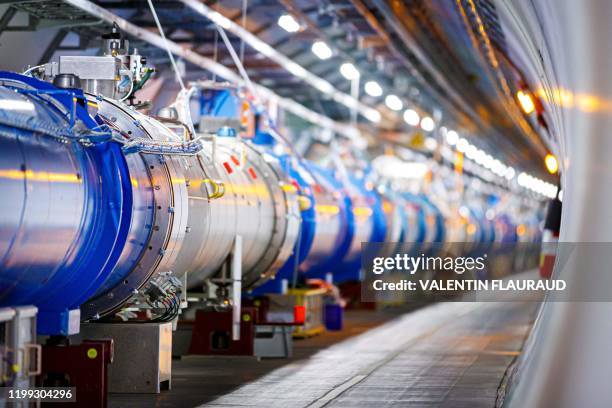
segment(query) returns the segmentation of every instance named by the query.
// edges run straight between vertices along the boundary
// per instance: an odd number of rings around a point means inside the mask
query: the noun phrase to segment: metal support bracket
[[[237,235],[234,241],[234,245],[231,256],[232,293],[232,340],[236,341],[240,340],[241,308],[242,278],[242,236]]]

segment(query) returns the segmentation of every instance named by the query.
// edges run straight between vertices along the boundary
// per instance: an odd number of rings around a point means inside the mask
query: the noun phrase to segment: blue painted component
[[[400,214],[402,229],[399,237],[398,240],[399,243],[404,243],[406,240],[409,232],[409,228],[413,228],[413,226],[410,226],[408,217],[405,211],[400,211],[399,214]]]
[[[273,137],[270,133],[257,130],[256,130],[255,134],[252,140],[255,144],[268,146],[272,146],[276,143]]]
[[[433,224],[434,232],[432,242],[436,243],[440,243],[444,241],[445,235],[445,229],[444,218],[441,212],[437,206],[425,195],[421,193],[420,198],[430,213],[434,218],[434,226]]]
[[[280,157],[286,171],[295,182],[301,195],[309,199],[312,205],[301,211],[302,221],[300,235],[293,254],[278,272],[273,280],[267,282],[254,290],[253,295],[282,292],[282,279],[292,282],[297,268],[307,278],[324,278],[326,273],[331,272],[337,273],[343,266],[342,260],[350,249],[354,234],[355,220],[352,208],[352,202],[346,191],[346,187],[335,176],[333,172],[308,162],[287,156]],[[276,143],[273,137],[268,133],[257,129],[253,142],[271,149]],[[319,227],[319,223],[331,222],[330,217],[337,223],[337,230],[327,231],[325,226]],[[333,203],[324,204],[320,200],[328,200],[333,196]],[[329,214],[332,208],[337,208],[337,214]],[[381,203],[378,198],[378,203],[383,220]],[[312,248],[316,238],[319,243]],[[385,238],[383,229],[381,241]],[[379,228],[376,233],[380,234]]]
[[[305,170],[303,163],[298,163],[296,167],[290,167],[289,175],[297,182],[299,191],[301,195],[310,201],[310,206],[309,206],[301,211],[302,221],[300,233],[300,248],[298,252],[297,261],[298,265],[304,261],[311,248],[314,238],[316,229],[315,201],[312,187],[304,177]],[[296,263],[290,258],[287,263],[287,265],[291,266]],[[288,162],[292,159],[288,156],[284,156],[283,160]]]
[[[311,204],[309,207],[301,210],[301,223],[299,236],[293,252],[286,262],[278,271],[275,278],[254,289],[252,295],[259,295],[269,293],[282,293],[282,280],[286,279],[289,283],[293,282],[294,274],[299,271],[299,267],[306,258],[312,246],[316,229],[316,218],[314,202],[315,201],[312,186],[303,175],[306,171],[304,164],[287,155],[284,155],[279,158],[285,171],[291,178],[298,189],[299,194],[309,200]]]
[[[217,130],[217,136],[222,137],[236,137],[237,133],[235,129],[227,126],[223,126]]]
[[[68,133],[53,135],[53,129],[72,129],[72,122],[77,123],[81,133],[79,137],[99,136],[100,127],[87,111],[85,99],[81,91],[57,90],[47,83],[13,73],[0,73],[0,99],[13,101],[14,110],[6,109],[0,117],[0,192],[3,196],[14,194],[15,199],[0,204],[0,305],[34,304],[39,308],[38,329],[39,334],[70,334],[78,329],[78,308],[107,278],[118,260],[126,240],[131,218],[131,188],[125,160],[119,145],[114,142],[104,142],[85,147]],[[26,122],[29,126],[16,126]]]
[[[31,77],[5,71],[0,71],[0,79],[5,86],[23,94],[42,95],[46,94],[51,96],[64,107],[66,111],[60,114],[65,117],[68,116],[69,120],[69,124],[73,123],[75,118],[79,120],[89,129],[98,129],[97,122],[90,115],[86,108],[86,102],[82,90],[76,89],[66,90],[58,89],[51,84]],[[19,88],[11,86],[12,80],[17,84],[25,85],[26,89],[21,85]],[[51,127],[57,123],[48,123]]]
[[[224,89],[218,90],[203,90],[200,94],[199,100],[200,106],[200,115],[205,116],[210,116],[236,118],[240,116],[238,99],[236,98],[235,91]]]
[[[370,242],[384,242],[388,227],[386,218],[384,212],[381,198],[375,191],[370,191],[369,194],[374,201],[372,205],[373,213],[374,226]]]
[[[338,331],[342,330],[343,326],[343,306],[336,304],[326,304],[324,310],[324,320],[326,329],[330,331]]]
[[[516,230],[516,226],[509,215],[505,214],[501,214],[497,216],[495,221],[497,224],[496,232],[500,235],[496,237],[496,242],[504,244],[515,244],[518,240],[518,236]]]
[[[410,206],[411,205],[416,212],[416,225],[409,225],[408,228],[416,228],[417,232],[415,241],[418,245],[415,246],[414,250],[415,254],[419,249],[421,244],[425,242],[425,240],[427,233],[426,214],[423,206],[421,201],[419,197],[413,194],[409,193],[402,194]]]
[[[468,206],[469,214],[476,226],[476,234],[474,237],[474,241],[478,244],[484,244],[487,238],[486,235],[486,220],[482,211],[479,209],[472,206]]]
[[[383,211],[381,198],[376,192],[366,187],[365,178],[357,178],[353,176],[349,176],[349,180],[356,194],[362,196],[358,199],[364,206],[362,209],[363,214],[357,215],[353,218],[360,218],[359,222],[355,221],[355,228],[361,228],[366,229],[359,235],[356,230],[354,240],[360,240],[352,242],[352,251],[344,258],[342,263],[339,268],[333,270],[334,276],[334,283],[342,283],[352,281],[359,281],[361,278],[361,244],[364,242],[384,242],[386,233],[386,219]]]
[[[338,228],[333,236],[323,234],[318,227],[316,239],[320,239],[326,244],[325,248],[317,248],[323,249],[324,253],[310,253],[307,259],[307,266],[303,274],[308,278],[324,278],[326,273],[338,271],[342,265],[342,261],[345,257],[350,247],[355,231],[355,217],[353,211],[353,204],[342,183],[337,179],[332,171],[320,167],[309,163],[306,166],[311,174],[316,177],[318,185],[313,187],[329,192],[333,192],[334,198],[334,208],[337,208],[337,212],[334,216],[338,223]],[[317,218],[317,223],[321,222]]]

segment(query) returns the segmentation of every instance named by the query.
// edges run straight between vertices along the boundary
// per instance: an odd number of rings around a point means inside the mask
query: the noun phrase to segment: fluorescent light
[[[434,120],[430,117],[429,116],[425,116],[425,117],[421,119],[421,121],[420,125],[423,130],[429,132],[433,130],[434,130],[435,124]]]
[[[475,146],[470,144],[467,148],[465,153],[468,159],[475,160],[477,153],[478,149]]]
[[[454,130],[449,130],[446,135],[446,141],[449,145],[453,146],[456,145],[459,140],[459,136],[457,132]]]
[[[506,179],[510,180],[514,178],[515,174],[515,170],[511,167],[507,167],[506,170],[505,175]]]
[[[467,149],[469,146],[469,142],[464,138],[460,138],[457,143],[456,146],[457,150],[462,153],[465,153]]]
[[[517,93],[517,98],[519,102],[521,107],[526,114],[528,114],[532,113],[535,109],[535,104],[532,97],[530,93],[519,90]]]
[[[545,160],[545,164],[548,171],[552,174],[556,174],[559,170],[559,166],[558,161],[555,155],[549,153],[549,154],[546,155]]]
[[[493,160],[491,171],[492,170],[495,174],[500,176],[504,174],[505,170],[505,166],[498,160],[497,159]]]
[[[401,99],[397,96],[393,94],[389,94],[391,95],[387,95],[385,99],[385,103],[388,108],[392,110],[397,111],[401,110],[403,107],[403,103]]]
[[[276,63],[281,67],[322,93],[326,94],[334,101],[356,111],[361,115],[367,118],[377,118],[380,114],[371,107],[361,102],[356,98],[335,88],[331,83],[306,69],[265,42],[260,37],[216,12],[199,0],[181,0],[185,5],[200,15],[207,18],[221,26],[253,48]],[[190,61],[200,66],[207,65],[208,69],[214,69],[217,75],[234,82],[239,81],[239,76],[219,64],[208,66],[213,61],[200,61],[194,62],[198,57],[192,54]],[[292,18],[298,22],[300,22],[299,17]],[[283,24],[289,19],[282,19]],[[321,47],[315,46],[315,50]],[[313,42],[320,39],[315,38]]]
[[[556,185],[551,184],[523,172],[519,174],[517,179],[517,183],[521,186],[541,195],[545,196],[549,198],[554,198],[558,194]]]
[[[369,81],[365,83],[364,88],[365,92],[369,95],[373,97],[380,97],[383,93],[383,91],[380,85],[375,81]]]
[[[277,23],[282,28],[286,31],[292,33],[299,31],[301,27],[297,20],[291,15],[289,14],[285,14],[280,16]]]
[[[486,153],[482,150],[478,149],[476,153],[475,161],[480,165],[484,166],[485,159],[486,157]]]
[[[320,59],[322,60],[326,60],[333,56],[333,52],[332,50],[325,42],[321,41],[318,41],[314,42],[311,48],[312,52]]]
[[[340,66],[340,73],[348,80],[354,80],[358,78],[359,78],[360,74],[356,67],[351,63],[345,63]]]
[[[424,144],[425,148],[431,151],[435,150],[438,144],[435,138],[431,137],[427,137],[424,142]]]
[[[403,117],[404,121],[409,125],[415,127],[413,126],[417,126],[420,122],[420,117],[418,113],[414,110],[412,109],[408,109],[404,112]]]
[[[380,122],[381,118],[381,113],[376,110],[372,110],[367,112],[366,112],[364,116],[369,120],[376,123]]]

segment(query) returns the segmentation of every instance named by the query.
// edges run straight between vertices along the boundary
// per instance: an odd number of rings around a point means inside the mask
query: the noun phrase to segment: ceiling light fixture
[[[323,41],[318,41],[314,42],[311,48],[312,52],[320,59],[322,60],[326,60],[332,57],[333,56],[333,52],[331,48]]]
[[[408,110],[404,111],[403,118],[405,122],[409,125],[414,127],[420,124],[420,117],[418,113],[415,110],[411,109],[406,109]]]
[[[519,90],[516,95],[520,105],[523,110],[526,114],[528,114],[532,113],[535,109],[535,104],[533,100],[533,98],[529,92],[524,92],[523,90]]]
[[[340,67],[340,73],[348,80],[355,80],[359,78],[360,74],[356,67],[351,63],[343,63]]]
[[[365,83],[364,88],[365,92],[369,95],[373,97],[378,97],[382,96],[383,92],[383,90],[381,86],[375,81],[369,81]]]
[[[403,107],[403,103],[401,99],[396,95],[392,94],[386,96],[385,101],[386,106],[390,109],[396,111],[400,111]]]
[[[435,127],[435,123],[433,119],[429,116],[426,116],[421,119],[420,125],[423,130],[429,132],[433,131]]]
[[[549,153],[549,154],[546,155],[545,160],[545,164],[547,169],[550,174],[555,174],[558,172],[559,168],[558,161],[555,155]]]
[[[292,15],[288,14],[285,14],[280,16],[277,22],[279,26],[289,33],[294,33],[300,30],[301,26],[299,23]]]

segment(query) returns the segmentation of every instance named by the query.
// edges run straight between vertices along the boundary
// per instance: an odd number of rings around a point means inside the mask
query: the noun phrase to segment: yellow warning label
[[[421,132],[416,132],[411,138],[409,143],[409,147],[417,149],[423,149],[425,144],[425,135]]]

